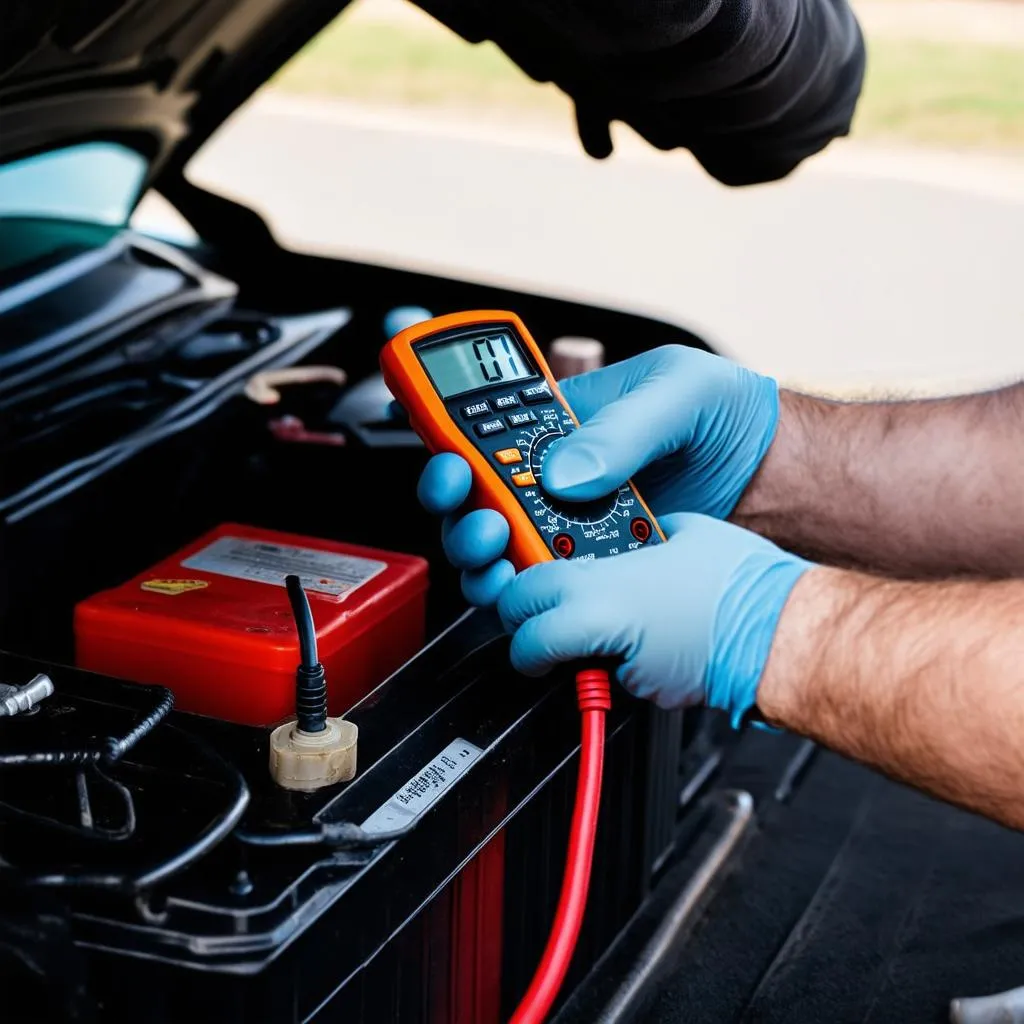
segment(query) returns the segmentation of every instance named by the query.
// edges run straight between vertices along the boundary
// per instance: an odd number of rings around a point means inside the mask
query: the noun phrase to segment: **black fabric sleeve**
[[[602,158],[611,153],[610,122],[622,120],[658,149],[689,148],[709,173],[726,184],[741,185],[778,179],[848,130],[863,80],[865,57],[862,35],[846,0],[415,0],[416,4],[470,41],[494,40],[532,79],[554,82],[574,100],[581,142],[591,156]]]

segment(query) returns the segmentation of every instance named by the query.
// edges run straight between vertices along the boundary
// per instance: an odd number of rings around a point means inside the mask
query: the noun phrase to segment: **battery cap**
[[[310,791],[352,779],[356,773],[358,729],[354,723],[341,718],[326,718],[326,728],[319,732],[310,733],[299,730],[295,721],[290,721],[276,728],[270,736],[269,768],[275,782],[285,789]]]
[[[548,351],[549,366],[556,379],[563,379],[595,370],[603,366],[605,361],[605,346],[595,338],[572,336],[563,336],[552,341]]]

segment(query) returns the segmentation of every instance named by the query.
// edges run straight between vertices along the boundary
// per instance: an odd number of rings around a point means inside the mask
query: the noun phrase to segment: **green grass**
[[[368,102],[423,107],[444,107],[499,114],[517,113],[544,116],[566,111],[566,101],[555,87],[539,85],[525,76],[493,43],[471,45],[439,26],[410,26],[399,23],[347,21],[337,19],[285,67],[272,82],[276,87],[294,92],[325,95]]]
[[[333,96],[366,103],[454,109],[477,117],[498,118],[565,119],[568,106],[556,88],[531,82],[492,44],[473,46],[433,24],[347,21],[342,17],[318,37],[273,80],[276,87],[293,92]],[[854,128],[854,137],[968,148],[1024,149],[1024,50],[967,43],[935,43],[882,37],[869,42],[869,71]]]
[[[962,147],[1024,148],[1024,50],[971,44],[933,43],[878,38],[869,43],[869,66],[866,84],[854,128],[854,136],[870,137]]]

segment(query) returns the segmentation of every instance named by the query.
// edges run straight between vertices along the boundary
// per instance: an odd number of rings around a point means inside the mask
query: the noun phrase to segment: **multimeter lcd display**
[[[536,375],[515,338],[509,331],[501,330],[431,345],[416,352],[441,397],[446,399],[491,385],[519,381]]]

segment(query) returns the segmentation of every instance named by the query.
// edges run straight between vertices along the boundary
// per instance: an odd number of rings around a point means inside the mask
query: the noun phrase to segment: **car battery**
[[[286,575],[298,574],[309,598],[317,635],[319,657],[327,674],[329,713],[339,716],[419,650],[424,643],[427,563],[416,556],[226,523],[122,585],[87,598],[75,608],[76,663],[82,668],[140,683],[162,684],[174,691],[178,709],[249,725],[270,725],[294,714],[296,669],[299,663],[298,637],[285,586]]]

